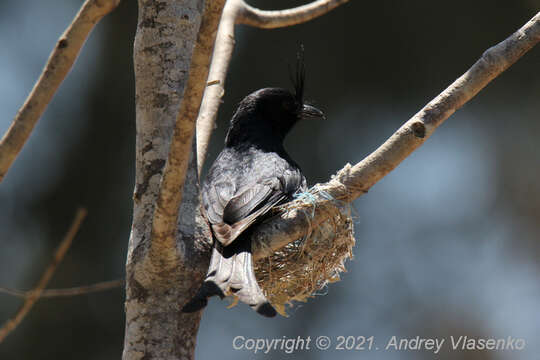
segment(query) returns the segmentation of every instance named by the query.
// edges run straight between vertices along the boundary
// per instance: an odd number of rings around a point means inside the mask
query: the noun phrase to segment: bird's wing
[[[233,241],[248,227],[258,218],[267,212],[273,207],[287,198],[287,194],[282,191],[279,180],[276,177],[275,181],[268,181],[264,183],[251,184],[240,189],[234,195],[227,203],[223,209],[222,217],[222,221],[212,224],[212,228],[218,241],[225,246],[229,245]]]
[[[279,186],[279,182],[276,178],[275,181],[268,181],[264,183],[260,183],[250,184],[239,189],[227,203],[223,210],[223,220],[225,223],[232,224],[236,223],[247,217],[259,208],[264,206],[268,203],[272,203],[272,207],[280,196],[284,195]]]

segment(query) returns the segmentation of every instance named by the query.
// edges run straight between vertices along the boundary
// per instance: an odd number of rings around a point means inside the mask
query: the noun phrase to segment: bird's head
[[[294,92],[281,88],[265,88],[255,91],[244,98],[240,103],[232,119],[226,140],[226,145],[231,146],[237,143],[249,141],[256,142],[273,140],[281,142],[296,123],[302,118],[325,118],[324,113],[318,109],[304,102],[305,69],[303,65],[303,60],[299,58],[295,75],[292,80],[294,87]]]
[[[303,84],[301,90],[297,89],[294,94],[286,89],[280,88],[264,88],[256,91],[245,97],[240,103],[236,112],[232,118],[226,141],[226,145],[234,145],[234,143],[248,140],[258,141],[262,136],[264,140],[269,137],[273,137],[277,140],[282,141],[295,124],[301,119],[306,118],[325,118],[324,113],[313,106],[304,103],[303,98]]]

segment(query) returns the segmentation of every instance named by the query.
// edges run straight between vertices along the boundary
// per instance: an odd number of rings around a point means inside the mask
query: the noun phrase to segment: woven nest
[[[280,314],[286,316],[285,305],[293,305],[293,301],[305,301],[329,283],[340,281],[340,273],[345,271],[345,261],[352,257],[352,249],[355,243],[350,205],[332,199],[328,218],[317,226],[312,228],[307,236],[294,240],[268,257],[260,259],[255,262],[255,271],[259,284],[272,304]],[[311,192],[303,193],[297,197],[304,202],[315,203],[316,198],[322,196],[328,200],[328,194],[315,189]],[[289,211],[293,209],[295,202],[284,205],[279,211]],[[308,218],[314,214],[305,214]]]

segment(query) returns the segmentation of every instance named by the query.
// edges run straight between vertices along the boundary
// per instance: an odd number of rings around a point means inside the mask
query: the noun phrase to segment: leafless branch
[[[57,267],[70,247],[74,238],[78,231],[87,213],[86,209],[80,208],[77,211],[74,219],[68,231],[60,244],[56,250],[52,261],[43,274],[37,284],[27,297],[25,301],[12,319],[8,320],[0,329],[0,343],[5,339],[7,335],[17,327],[40,297],[44,289],[54,273]]]
[[[418,147],[424,143],[440,124],[471,99],[491,81],[514,63],[540,41],[540,12],[526,24],[507,39],[485,51],[479,60],[466,72],[404,124],[382,145],[362,161],[353,166],[348,165],[343,168],[327,183],[317,186],[318,192],[324,191],[339,201],[350,202],[368,191],[371,187],[395,168]],[[254,235],[257,244],[255,257],[260,258],[269,255],[268,249],[276,250],[290,242],[305,235],[311,226],[315,227],[327,218],[332,201],[320,196],[317,202],[305,203],[296,199],[295,210],[284,214],[258,227]],[[308,220],[305,214],[313,212],[314,216]]]
[[[327,13],[337,7],[349,1],[350,0],[318,0],[308,4],[294,8],[283,10],[275,10],[271,11],[261,10],[244,3],[238,15],[237,23],[243,24],[266,29],[280,28],[304,23]]]
[[[100,19],[114,9],[119,4],[120,0],[86,0],[70,25],[60,37],[34,87],[24,103],[17,113],[10,127],[0,142],[0,182],[1,182],[31,133],[35,125],[45,110],[63,80],[71,68],[90,32]]]
[[[121,287],[124,283],[124,280],[111,280],[83,286],[61,289],[46,289],[41,292],[40,298],[44,298],[65,297],[82,295],[99,292]],[[34,295],[34,290],[24,291],[16,289],[4,288],[0,288],[0,292],[9,295],[21,298],[28,298]]]
[[[234,27],[236,18],[240,7],[242,3],[238,0],[228,0],[224,7],[216,38],[215,46],[208,78],[209,83],[205,90],[196,124],[197,150],[197,157],[198,173],[200,175],[206,156],[209,142],[213,131],[215,127],[215,121],[224,91],[224,85],[228,68],[234,47]]]

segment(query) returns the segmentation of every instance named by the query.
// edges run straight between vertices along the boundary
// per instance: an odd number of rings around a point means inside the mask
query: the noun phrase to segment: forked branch
[[[7,335],[17,327],[40,297],[44,289],[53,275],[57,267],[70,247],[74,238],[88,212],[83,208],[77,210],[75,217],[67,233],[58,247],[50,264],[45,270],[37,284],[27,297],[22,305],[19,309],[14,317],[6,322],[0,329],[0,344],[7,336]]]
[[[178,220],[178,214],[182,198],[195,128],[195,122],[201,102],[209,70],[210,62],[220,18],[226,0],[216,0],[214,1],[206,1],[200,27],[194,47],[189,70],[189,76],[177,117],[166,164],[163,173],[158,197],[156,203],[152,225],[152,240],[150,250],[150,258],[153,263],[159,262],[159,271],[176,265],[177,257],[175,253],[176,246],[175,237]]]

